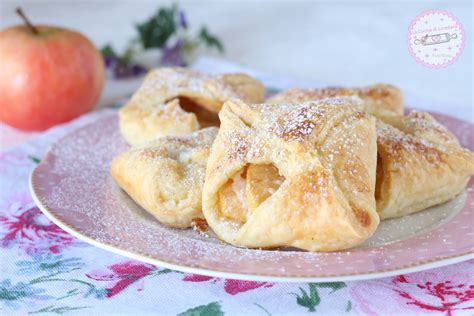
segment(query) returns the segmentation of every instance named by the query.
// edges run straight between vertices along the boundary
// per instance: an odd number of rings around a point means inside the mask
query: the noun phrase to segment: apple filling
[[[220,124],[218,114],[211,111],[207,109],[203,106],[196,102],[188,98],[184,97],[178,97],[180,106],[184,111],[189,112],[195,114],[199,123],[202,128],[213,126],[219,126]]]
[[[279,174],[278,170],[273,164],[263,165],[251,165],[247,166],[235,175],[224,184],[218,193],[220,210],[222,215],[227,218],[237,221],[243,224],[247,221],[254,210],[279,189],[285,178]]]

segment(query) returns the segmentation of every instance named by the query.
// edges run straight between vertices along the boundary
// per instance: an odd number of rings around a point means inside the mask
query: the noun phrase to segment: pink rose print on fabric
[[[32,254],[45,251],[56,254],[66,247],[77,241],[73,236],[67,233],[54,224],[32,203],[24,204],[16,202],[7,210],[2,209],[0,213],[0,246],[6,248],[14,245],[23,250],[28,254]]]
[[[464,263],[441,274],[434,271],[414,273],[376,281],[360,282],[355,283],[351,288],[351,294],[356,304],[357,308],[368,315],[377,315],[381,313],[407,315],[407,310],[413,312],[409,315],[417,315],[425,313],[429,314],[434,312],[448,316],[459,314],[463,314],[462,311],[474,310],[474,276],[472,264],[468,263]]]
[[[183,279],[183,281],[194,282],[203,282],[213,280],[217,280],[218,278],[207,276],[200,275],[194,274],[186,274]]]
[[[425,278],[417,278],[416,276],[409,279],[416,283],[416,287],[420,290],[415,290],[411,289],[412,284],[408,280],[406,276],[399,276],[392,281],[396,284],[399,285],[401,289],[394,290],[403,298],[406,299],[407,303],[421,308],[427,310],[444,312],[448,315],[452,315],[452,311],[459,310],[474,310],[474,284],[465,284],[465,280],[456,280],[452,281],[448,280],[441,282],[433,281],[429,281]],[[437,304],[432,304],[419,297],[427,294],[438,299]],[[464,303],[469,303],[470,306],[464,306]],[[407,289],[402,285],[407,285]]]
[[[108,266],[109,271],[94,271],[85,275],[89,278],[99,281],[106,281],[111,282],[106,287],[106,297],[110,298],[118,294],[132,284],[145,277],[153,273],[157,268],[154,266],[149,264],[131,261],[127,261],[125,262],[119,263]],[[142,285],[139,285],[138,290],[142,290]]]
[[[235,295],[244,292],[263,287],[266,288],[274,286],[272,283],[266,282],[246,281],[230,279],[224,279],[224,288],[225,292],[231,295]],[[216,282],[220,280],[220,278],[199,275],[193,274],[186,274],[183,279],[183,281],[192,282],[202,282],[211,281]]]

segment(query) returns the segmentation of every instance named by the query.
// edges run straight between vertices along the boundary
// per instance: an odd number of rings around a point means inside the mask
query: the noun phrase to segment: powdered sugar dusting
[[[400,92],[396,87],[384,84],[379,84],[362,88],[329,87],[323,88],[304,89],[298,88],[292,88],[277,94],[274,96],[268,99],[269,103],[296,102],[295,103],[337,97],[359,97],[364,100],[370,102],[374,102],[378,104],[387,104],[387,98],[397,98]],[[388,106],[391,107],[395,106],[395,104]]]
[[[363,102],[357,97],[352,96],[350,97],[337,97],[301,103],[284,103],[278,104],[278,113],[276,113],[276,107],[270,104],[262,105],[262,112],[266,122],[265,124],[267,129],[273,132],[287,141],[303,141],[307,136],[311,134],[316,126],[316,122],[326,115],[330,111],[334,111],[336,106],[343,105],[361,107]]]
[[[240,277],[245,278],[245,275],[256,275],[298,277],[312,277],[338,275],[347,275],[346,267],[350,265],[353,269],[350,274],[359,273],[369,273],[387,269],[401,268],[411,263],[419,262],[417,251],[421,246],[430,250],[424,254],[424,260],[437,259],[447,252],[447,244],[443,240],[451,241],[454,251],[450,251],[449,255],[465,253],[472,250],[472,244],[466,241],[466,234],[471,233],[469,225],[460,225],[450,224],[457,220],[461,223],[471,220],[469,206],[459,213],[447,224],[433,230],[433,222],[425,219],[413,223],[417,228],[410,229],[409,221],[396,226],[398,230],[401,226],[407,226],[407,232],[402,237],[405,241],[390,244],[394,239],[389,233],[367,247],[332,253],[313,253],[297,251],[293,249],[273,250],[253,250],[233,247],[217,240],[209,230],[209,237],[202,236],[192,229],[184,230],[164,227],[140,208],[121,191],[109,176],[108,171],[110,160],[118,153],[128,148],[120,136],[117,121],[117,116],[113,115],[72,133],[55,144],[48,155],[42,161],[33,178],[35,190],[41,203],[57,218],[70,228],[100,243],[115,247],[129,253],[137,254],[157,263],[163,262],[177,266],[200,268],[202,273],[209,271],[219,271],[241,273]],[[441,212],[456,212],[451,204]],[[472,203],[472,192],[468,192],[468,203]],[[389,253],[396,254],[395,258],[387,258]],[[435,209],[425,213],[439,212]],[[409,239],[415,234],[421,234],[416,237]]]
[[[240,89],[239,85],[235,85],[230,82],[226,82],[221,75],[215,76],[182,68],[159,68],[151,71],[146,77],[143,83],[134,95],[139,98],[152,94],[156,103],[163,103],[171,98],[175,98],[184,94],[190,94],[204,98],[214,99],[221,102],[234,98],[240,98],[246,100],[248,96]]]
[[[425,112],[412,111],[404,118],[404,123],[406,131],[411,134],[420,138],[425,138],[429,142],[431,146],[436,147],[443,151],[448,151],[452,149],[459,149],[459,143],[455,136],[443,125],[434,119],[432,116]]]
[[[403,164],[408,162],[412,159],[419,159],[420,154],[430,164],[437,165],[447,159],[447,155],[456,155],[463,154],[466,150],[462,148],[454,135],[444,126],[435,120],[432,116],[425,112],[411,111],[403,120],[402,131],[380,121],[377,122],[377,130],[378,144],[391,158],[390,160],[394,162],[394,166],[400,167]],[[461,142],[466,142],[462,137]],[[419,155],[412,155],[417,152]]]

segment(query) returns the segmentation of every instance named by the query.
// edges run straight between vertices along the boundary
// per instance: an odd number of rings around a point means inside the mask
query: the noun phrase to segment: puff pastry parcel
[[[203,212],[209,225],[220,239],[238,246],[262,248],[290,246],[313,251],[331,251],[349,248],[361,243],[373,234],[380,221],[375,208],[376,147],[375,119],[359,109],[360,98],[334,98],[298,104],[263,104],[249,105],[239,100],[227,101],[220,113],[221,127],[212,147],[208,162],[203,192]]]
[[[360,89],[331,88],[319,89],[291,89],[276,95],[268,101],[275,103],[286,102],[301,102],[324,98],[335,95],[357,95],[363,98],[365,110],[379,119],[377,123],[377,142],[378,148],[376,192],[377,210],[382,219],[398,217],[414,213],[435,205],[448,201],[463,190],[473,172],[473,154],[462,148],[455,137],[443,126],[434,120],[429,114],[413,111],[407,117],[403,117],[403,104],[401,94],[398,89],[389,85],[380,84]]]
[[[245,74],[226,74],[214,76],[197,72],[182,68],[159,68],[149,72],[140,88],[135,93],[129,102],[119,112],[121,133],[130,145],[140,144],[158,137],[186,135],[205,127],[219,125],[218,113],[225,101],[232,98],[238,98],[248,102],[253,102],[257,103],[263,101],[265,90],[263,85],[255,79]]]
[[[332,87],[317,89],[309,89],[293,88],[277,94],[267,100],[268,103],[296,103],[322,99],[330,97],[343,96],[359,96],[363,101],[365,110],[370,114],[380,119],[393,125],[398,124],[398,117],[403,115],[404,110],[402,93],[398,88],[392,85],[384,84],[376,84],[362,88],[354,88]]]
[[[202,190],[205,174],[206,165],[211,145],[217,133],[218,128],[210,127],[193,133],[187,136],[175,137],[164,137],[133,148],[113,159],[110,170],[111,175],[118,184],[124,190],[140,205],[162,223],[169,226],[183,228],[190,227],[193,218],[203,218],[201,203]]]
[[[443,126],[427,113],[412,111],[409,115],[400,119],[399,129],[379,121],[377,123],[377,134],[378,152],[376,193],[377,209],[382,219],[404,216],[450,200],[464,189],[474,171],[474,154],[461,147],[457,139]]]

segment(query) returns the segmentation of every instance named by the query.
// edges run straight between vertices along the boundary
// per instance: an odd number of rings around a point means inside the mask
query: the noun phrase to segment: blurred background
[[[399,1],[395,3],[374,1],[179,1],[179,6],[186,11],[190,29],[205,24],[225,45],[225,54],[215,56],[275,75],[291,77],[317,87],[328,85],[359,86],[380,82],[392,83],[400,87],[407,96],[409,106],[427,109],[443,107],[444,111],[455,116],[459,113],[470,113],[470,117],[465,119],[473,121],[472,34],[472,1]],[[173,1],[107,1],[103,0],[37,1],[0,0],[0,28],[21,23],[13,10],[20,5],[34,23],[43,24],[55,24],[75,29],[83,33],[93,40],[99,48],[109,42],[119,50],[124,48],[134,33],[134,24],[147,20],[161,5],[170,5]],[[442,69],[431,69],[416,63],[409,53],[406,44],[406,33],[411,22],[419,13],[428,9],[440,9],[449,11],[459,18],[466,32],[466,46],[461,56],[454,64]]]

